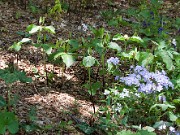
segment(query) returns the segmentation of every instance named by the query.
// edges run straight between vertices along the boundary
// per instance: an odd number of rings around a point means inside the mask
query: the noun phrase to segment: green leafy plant
[[[17,70],[12,66],[14,65],[9,66],[9,67],[5,69],[0,69],[0,79],[4,80],[8,87],[7,89],[7,93],[6,100],[1,96],[0,97],[0,107],[3,107],[4,109],[4,111],[1,111],[0,114],[0,120],[1,118],[0,125],[0,134],[4,134],[6,131],[7,129],[10,133],[14,134],[18,132],[19,128],[19,124],[15,114],[13,112],[9,112],[11,111],[11,106],[13,105],[14,101],[11,97],[11,92],[12,84],[15,82],[19,81],[23,83],[30,82],[32,81],[32,79],[26,76],[25,72],[22,72]]]
[[[11,134],[14,134],[18,132],[19,128],[19,124],[17,119],[14,113],[10,112],[0,112],[0,120],[1,118],[0,125],[0,134],[5,134],[6,132],[7,129]]]
[[[63,12],[62,7],[60,0],[55,0],[55,4],[49,11],[49,15],[55,17],[56,20],[58,20],[60,16],[61,13]]]

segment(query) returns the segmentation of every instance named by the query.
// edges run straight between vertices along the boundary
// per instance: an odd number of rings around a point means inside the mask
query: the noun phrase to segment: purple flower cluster
[[[132,86],[133,85],[137,87],[138,87],[138,92],[151,93],[158,91],[159,92],[163,90],[164,89],[168,89],[169,87],[173,88],[173,85],[169,78],[166,75],[165,71],[160,72],[158,71],[154,73],[155,72],[150,72],[145,68],[141,66],[136,66],[134,69],[132,66],[133,72],[134,73],[127,75],[129,76],[123,77],[119,77],[119,80],[124,83],[128,86]],[[117,76],[116,79],[118,78]]]
[[[112,57],[108,59],[107,62],[108,63],[114,64],[115,65],[119,64],[119,58],[115,57]]]
[[[180,135],[180,131],[176,131],[174,127],[169,127],[170,133],[169,135]]]

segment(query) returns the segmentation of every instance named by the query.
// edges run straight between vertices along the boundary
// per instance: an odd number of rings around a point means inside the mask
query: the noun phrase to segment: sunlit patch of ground
[[[41,107],[45,108],[54,109],[58,112],[60,113],[64,111],[66,111],[72,113],[78,113],[75,115],[81,115],[83,119],[84,118],[90,118],[93,111],[92,103],[84,100],[81,100],[77,99],[71,95],[70,95],[66,93],[54,92],[53,91],[44,96],[40,94],[36,94],[30,97],[24,99],[28,102],[32,104],[37,104],[41,105]],[[96,105],[95,107],[97,112],[99,107]]]

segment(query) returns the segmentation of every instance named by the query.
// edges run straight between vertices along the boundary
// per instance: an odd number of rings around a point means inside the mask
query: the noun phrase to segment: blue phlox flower
[[[113,91],[114,95],[119,95],[119,94],[118,90],[114,90],[116,91]]]
[[[130,97],[129,92],[128,90],[124,88],[122,92],[121,94],[120,92],[120,97],[122,98],[126,97]]]
[[[154,75],[153,73],[153,78],[157,84],[158,84],[167,89],[169,88],[167,87],[169,87],[173,88],[173,84],[172,83],[168,77],[164,75],[164,72],[161,72],[157,71]]]
[[[158,30],[159,35],[161,32],[162,34],[163,29],[161,26]]]
[[[148,93],[146,94],[148,94],[153,92],[152,88],[152,84],[148,83],[149,84],[141,84],[138,90],[138,92]]]
[[[133,94],[138,97],[140,97],[140,94],[138,93]]]
[[[111,63],[115,65],[119,64],[119,60],[120,62],[119,58],[115,57],[112,57],[108,59],[107,62],[107,63]]]
[[[130,74],[130,75],[126,77],[122,77],[121,76],[120,81],[123,82],[128,86],[130,86],[134,85],[139,86],[140,85],[140,81],[136,76],[138,75],[134,74]]]
[[[134,73],[140,73],[141,71],[145,71],[146,69],[144,67],[140,66],[136,66],[134,69]]]
[[[174,127],[170,126],[169,129],[170,132],[169,135],[180,135],[180,131],[177,130],[177,132]]]
[[[116,76],[115,79],[117,82],[120,78],[120,76]]]
[[[109,95],[110,93],[110,91],[109,90],[105,90],[104,93],[104,95]]]
[[[160,92],[164,89],[167,89],[171,87],[173,89],[174,87],[171,81],[170,81],[169,77],[166,76],[166,72],[164,71],[160,72],[158,71],[154,72],[150,72],[145,68],[141,66],[135,66],[133,70],[134,73],[127,75],[129,76],[124,77],[120,77],[120,82],[122,82],[126,85],[129,86],[136,85],[134,86],[138,87],[138,92],[151,93],[153,93],[157,91]],[[133,68],[132,66],[131,68]]]
[[[166,96],[162,95],[161,95],[157,98],[159,98],[159,101],[163,103],[166,102]]]
[[[120,103],[116,103],[118,104],[112,106],[112,108],[113,108],[115,112],[120,112],[122,108],[122,105]]]
[[[163,86],[159,84],[157,84],[156,90],[159,92],[163,90]]]

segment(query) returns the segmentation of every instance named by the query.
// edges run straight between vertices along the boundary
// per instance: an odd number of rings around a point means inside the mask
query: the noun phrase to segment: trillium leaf
[[[43,48],[45,53],[49,55],[50,53],[51,55],[52,50],[52,46],[48,44],[43,44],[42,47]]]
[[[61,55],[63,61],[66,65],[67,68],[71,66],[72,64],[73,66],[74,61],[75,63],[74,57],[70,54],[65,53]]]
[[[156,130],[154,128],[149,126],[146,126],[141,129],[146,130],[148,130],[146,131],[152,132]]]
[[[9,47],[9,50],[13,49],[14,50],[17,52],[21,49],[21,44],[23,43],[19,42],[18,43],[14,43],[13,45]]]
[[[88,57],[84,57],[83,60],[83,65],[86,67],[92,67],[95,63],[95,58],[91,56],[86,56]]]
[[[100,54],[98,55],[102,55],[104,50],[104,47],[101,39],[95,39],[92,41],[92,45],[95,46],[95,50]]]
[[[72,50],[71,51],[73,52],[79,49],[79,44],[77,40],[73,39],[69,40],[68,43],[72,46]]]
[[[28,38],[24,38],[19,42],[24,43],[31,41],[32,40]]]
[[[113,38],[114,41],[118,40],[121,41],[125,41],[125,37],[120,34],[116,34]]]
[[[55,28],[52,26],[44,26],[44,29],[49,32],[53,34],[55,34]]]
[[[37,32],[42,30],[42,26],[39,26],[33,25],[29,27],[32,29],[29,29],[29,34],[32,34],[37,33]]]
[[[142,39],[138,36],[132,36],[132,37],[128,39],[131,41],[133,41],[139,43],[144,43],[143,39]]]
[[[110,42],[108,46],[108,48],[116,50],[119,52],[121,52],[122,49],[121,48],[118,44],[114,42]]]

